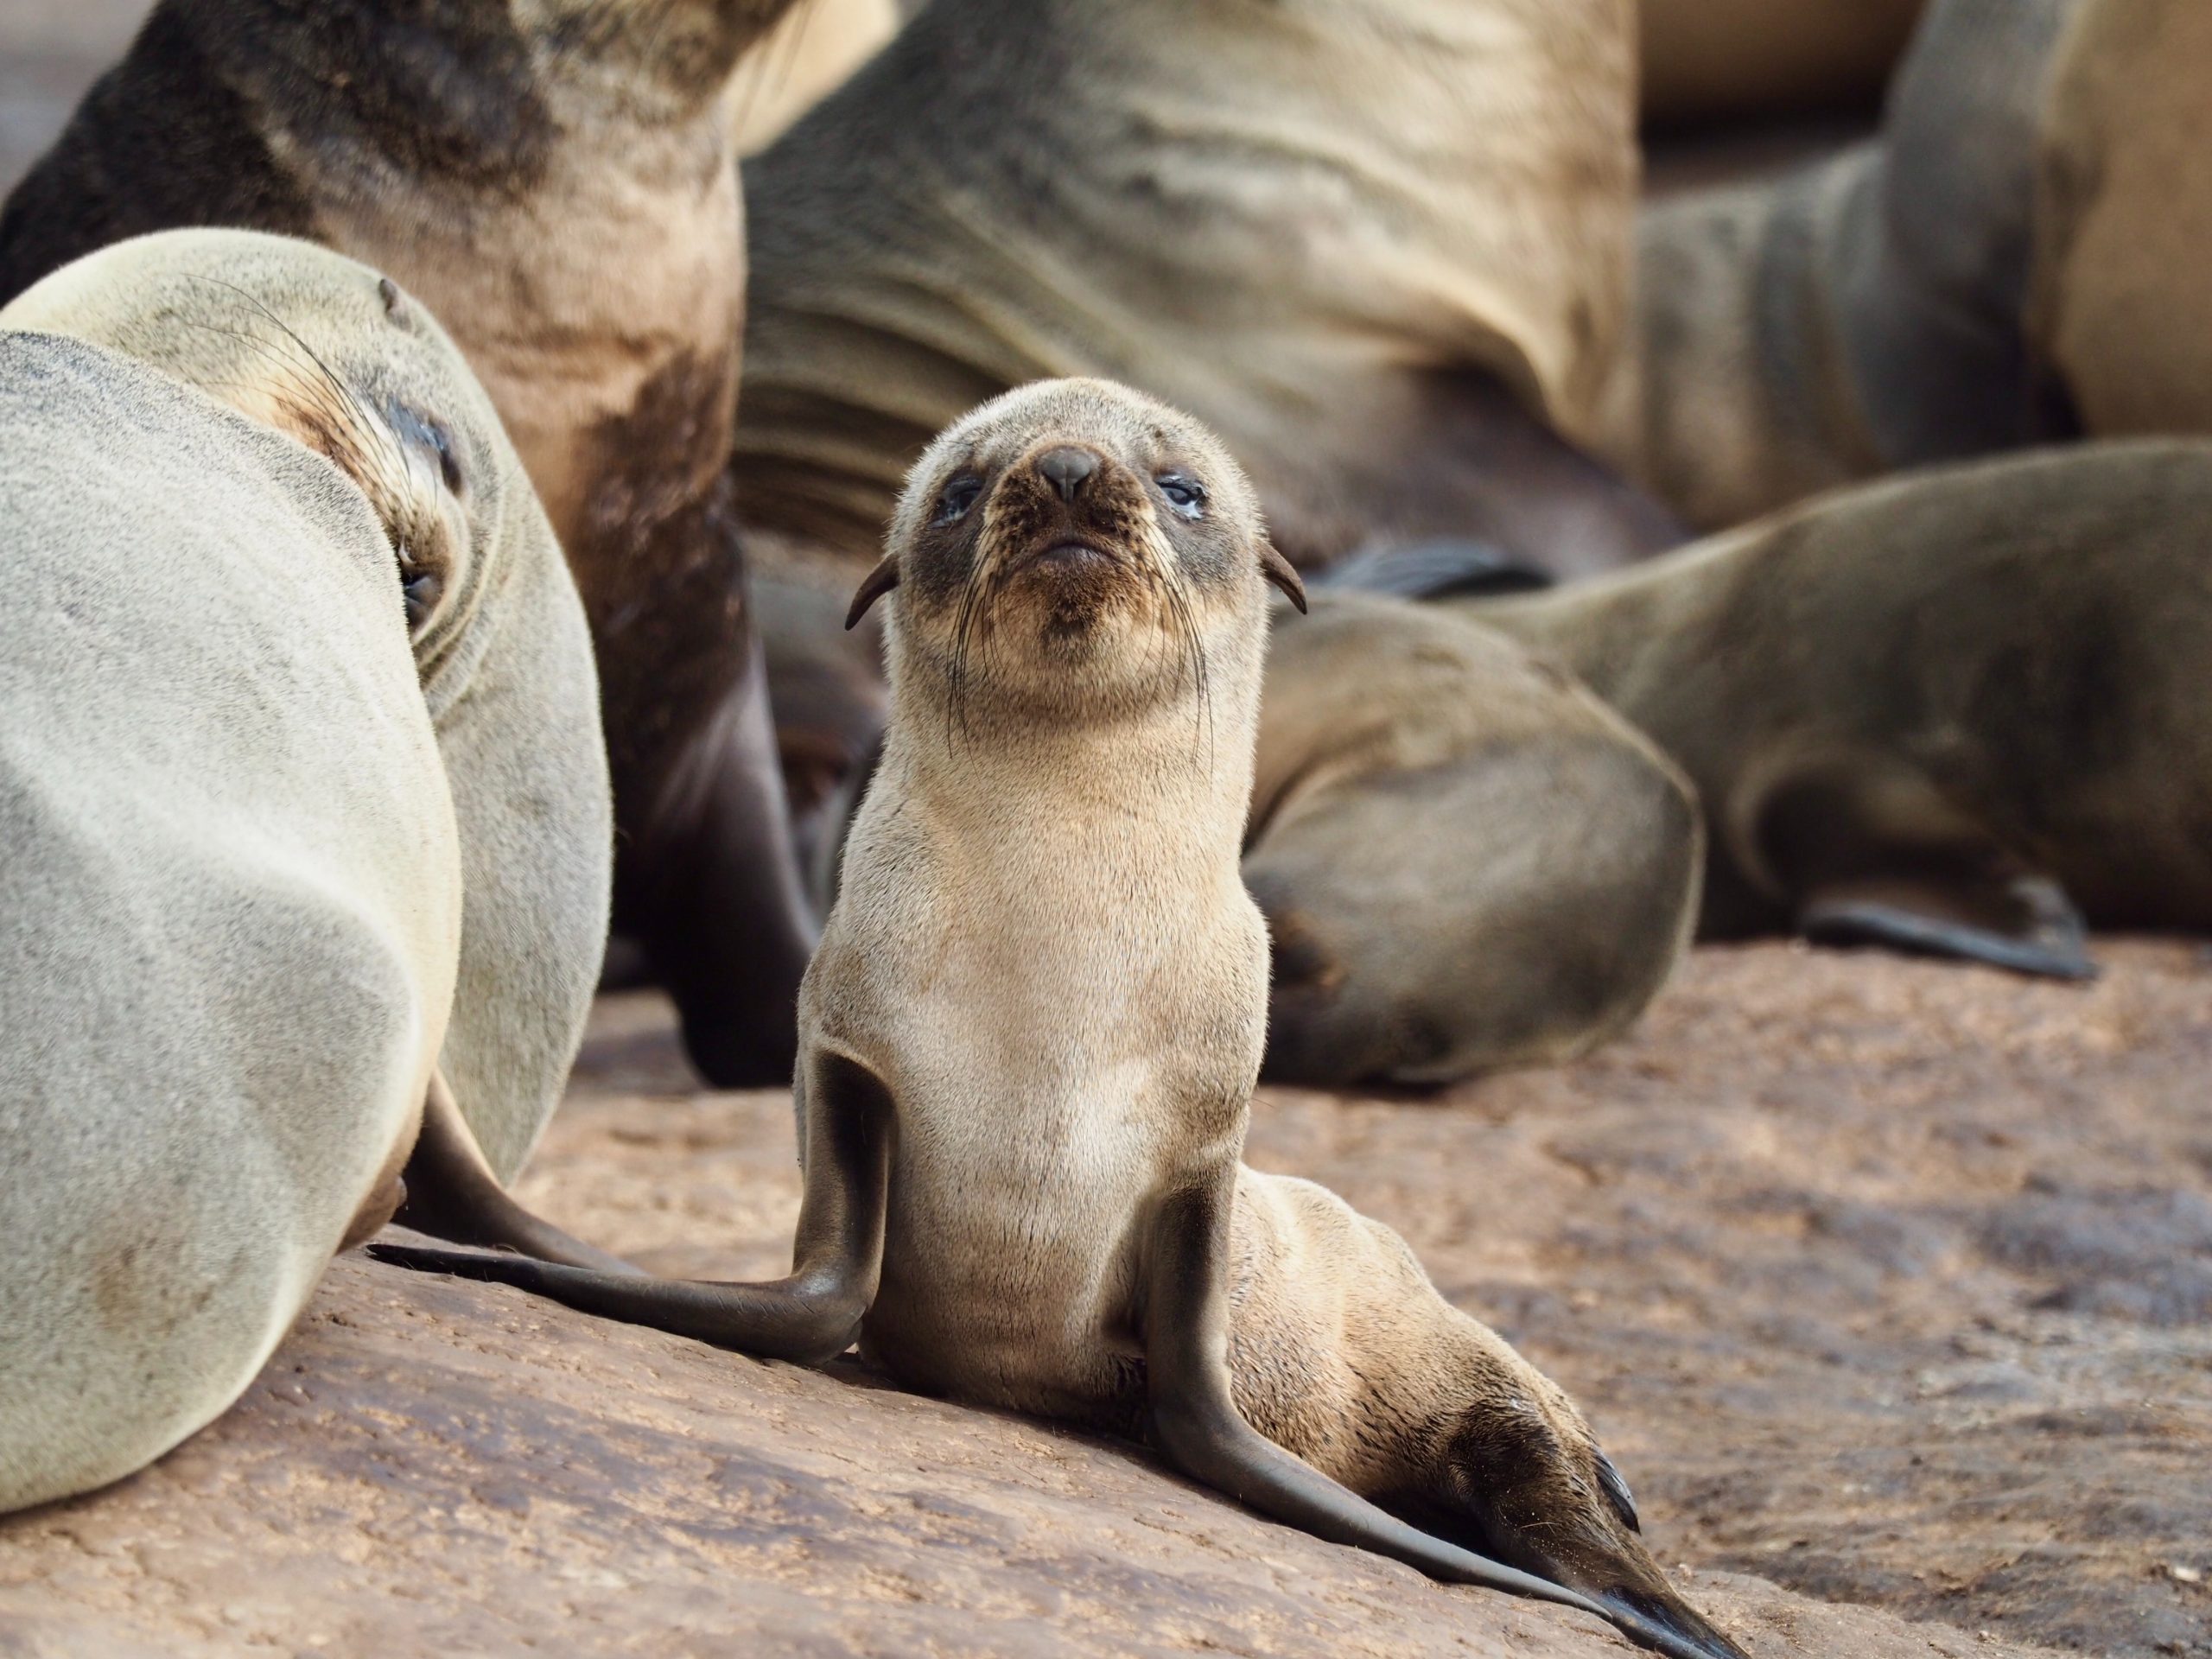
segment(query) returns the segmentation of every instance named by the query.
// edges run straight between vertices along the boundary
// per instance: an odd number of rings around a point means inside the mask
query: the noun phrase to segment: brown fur
[[[2212,299],[2208,299],[2204,272],[2212,247],[2212,188],[2205,188],[2205,156],[2212,151],[2212,10],[2194,0],[2087,0],[2062,52],[2047,117],[2038,187],[2038,231],[2031,327],[2037,346],[2064,379],[2085,429],[2103,435],[2212,432]]]
[[[2003,930],[2024,876],[2052,878],[2099,924],[2212,929],[2212,734],[2201,690],[2212,670],[2212,593],[2204,581],[2203,526],[2212,523],[2212,450],[2195,442],[2088,445],[1931,473],[1843,493],[1611,580],[1530,598],[1465,605],[1465,613],[1557,656],[1678,761],[1695,783],[1712,830],[1704,931],[1720,936],[1789,928],[1824,890],[1891,899]],[[2045,920],[2031,903],[2008,925],[2024,934]]]
[[[981,398],[1046,375],[1107,373],[1193,410],[1222,432],[1252,472],[1283,549],[1303,563],[1375,540],[1440,532],[1485,534],[1541,565],[1600,569],[1677,538],[1672,523],[1580,453],[1624,321],[1634,169],[1627,0],[1334,0],[1291,10],[1218,1],[1097,5],[1081,0],[940,0],[747,169],[753,287],[734,468],[747,521],[867,558],[910,465],[938,428]]]
[[[1671,124],[1804,113],[1808,110],[1876,103],[1926,0],[1641,0],[1642,109],[1647,120]]]

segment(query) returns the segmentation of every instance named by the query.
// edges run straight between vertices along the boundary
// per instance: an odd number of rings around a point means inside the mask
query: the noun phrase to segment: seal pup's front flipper
[[[889,1185],[893,1098],[872,1071],[843,1056],[823,1053],[802,1069],[801,1117],[804,1187],[791,1275],[760,1284],[663,1280],[570,1266],[518,1256],[378,1243],[367,1248],[372,1257],[400,1267],[513,1286],[598,1316],[657,1329],[755,1356],[812,1364],[826,1363],[849,1348],[876,1293],[881,1268]]]
[[[1160,1199],[1147,1229],[1142,1319],[1150,1428],[1154,1442],[1179,1471],[1271,1517],[1333,1542],[1386,1555],[1440,1580],[1491,1588],[1592,1613],[1641,1644],[1675,1659],[1745,1659],[1740,1649],[1646,1573],[1626,1573],[1634,1588],[1586,1593],[1497,1561],[1415,1528],[1360,1497],[1255,1430],[1239,1412],[1231,1394],[1229,1359],[1230,1318],[1227,1277],[1237,1166],[1232,1164]]]
[[[442,1071],[434,1072],[427,1092],[420,1129],[403,1173],[404,1196],[393,1221],[448,1243],[509,1250],[537,1261],[642,1278],[642,1271],[601,1249],[577,1239],[526,1210],[505,1190],[486,1160]]]

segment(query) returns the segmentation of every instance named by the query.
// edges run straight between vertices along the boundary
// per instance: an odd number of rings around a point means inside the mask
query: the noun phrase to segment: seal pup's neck
[[[1040,708],[988,695],[956,702],[942,677],[902,658],[894,626],[892,645],[893,719],[886,741],[883,768],[900,786],[895,793],[937,837],[985,855],[1015,841],[1082,858],[1103,883],[1113,866],[1148,887],[1167,875],[1235,879],[1252,787],[1258,710],[1257,663],[1206,661],[1203,684],[1186,678],[1179,694],[1144,706]]]

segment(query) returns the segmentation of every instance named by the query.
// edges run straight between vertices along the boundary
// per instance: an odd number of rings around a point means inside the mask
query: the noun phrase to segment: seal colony
[[[11,598],[1,619],[0,899],[12,944],[0,966],[0,1023],[10,1033],[0,1096],[0,1510],[83,1491],[137,1469],[227,1408],[292,1323],[329,1256],[380,1227],[413,1182],[410,1219],[446,1235],[619,1268],[506,1205],[476,1143],[527,1150],[555,1108],[582,1033],[606,928],[612,829],[588,639],[575,592],[544,516],[485,395],[435,321],[388,278],[305,243],[203,231],[134,239],[70,266],[0,311],[0,548]]]
[[[893,712],[880,765],[845,850],[842,887],[802,993],[798,1108],[805,1190],[791,1278],[765,1286],[638,1281],[504,1257],[375,1246],[381,1258],[525,1287],[579,1307],[759,1353],[820,1363],[859,1338],[863,1355],[908,1386],[1149,1437],[1179,1468],[1281,1520],[1408,1561],[1435,1577],[1537,1596],[1596,1612],[1661,1651],[1708,1659],[1738,1651],[1673,1592],[1640,1541],[1628,1491],[1567,1398],[1495,1336],[1439,1297],[1400,1240],[1313,1185],[1246,1170],[1239,1158],[1264,1039],[1268,938],[1237,864],[1254,760],[1270,579],[1299,600],[1299,581],[1266,539],[1251,487],[1219,444],[1189,418],[1109,384],[1077,380],[1029,386],[982,407],[939,437],[919,465],[853,616],[895,589],[887,632]]]
[[[723,470],[731,444],[745,290],[744,224],[726,95],[741,58],[788,11],[791,0],[561,0],[512,8],[450,0],[398,8],[373,0],[160,0],[123,60],[92,89],[57,143],[0,211],[0,303],[76,257],[134,232],[228,225],[306,237],[391,272],[449,326],[506,423],[575,573],[596,645],[621,844],[616,909],[682,1009],[691,1058],[718,1084],[768,1084],[789,1077],[795,992],[815,936],[792,855]],[[503,1175],[518,1168],[524,1146],[494,1139],[486,1147]]]

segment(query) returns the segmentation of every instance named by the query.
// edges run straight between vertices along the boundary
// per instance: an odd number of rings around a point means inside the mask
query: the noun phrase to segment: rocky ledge
[[[1344,1097],[1274,1090],[1258,1105],[1252,1161],[1321,1178],[1406,1233],[1448,1295],[1502,1329],[1577,1395],[1637,1487],[1653,1541],[1694,1597],[1758,1659],[1841,1656],[2212,1653],[2212,964],[2188,946],[2120,944],[2094,988],[2033,985],[1975,970],[1773,948],[1700,952],[1635,1038],[1571,1067],[1491,1079],[1438,1096]],[[335,1265],[303,1323],[239,1408],[150,1471],[106,1492],[0,1522],[0,1656],[509,1654],[1582,1656],[1629,1651],[1593,1620],[1462,1589],[1272,1526],[1175,1478],[1134,1447],[893,1391],[850,1364],[819,1375],[589,1320],[505,1290],[416,1277],[351,1257]],[[663,1270],[729,1276],[779,1270],[796,1203],[786,1097],[696,1093],[651,998],[607,1001],[571,1099],[524,1185],[548,1213]]]

